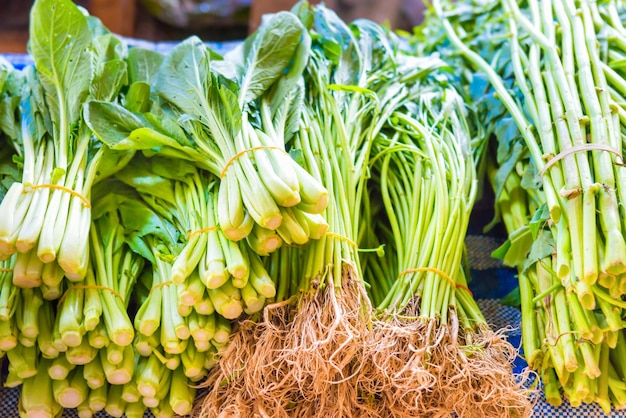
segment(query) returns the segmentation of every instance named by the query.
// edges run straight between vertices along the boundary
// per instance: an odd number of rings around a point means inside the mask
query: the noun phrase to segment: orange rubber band
[[[153,294],[151,293],[156,289],[164,287],[175,283],[171,280],[168,280],[168,281],[163,282],[156,285],[151,288],[149,294]]]
[[[205,232],[215,231],[218,229],[217,225],[209,227],[199,229],[188,233],[187,238],[188,241],[195,236]]]
[[[78,285],[74,286],[70,286],[63,294],[59,299],[57,304],[60,305],[66,297],[69,292],[74,289],[88,289],[107,290],[115,296],[119,298],[123,305],[125,305],[125,301],[119,293],[113,289],[105,286],[95,285]]]
[[[54,184],[42,184],[38,185],[32,185],[25,188],[28,192],[28,188],[32,190],[43,188],[49,188],[63,191],[68,193],[75,197],[77,197],[84,203],[85,207],[91,209],[91,205],[89,201],[85,197],[79,193],[73,190],[63,186]]]
[[[336,238],[342,241],[344,241],[353,247],[357,249],[358,249],[358,244],[347,237],[344,236],[333,232],[326,232],[326,234],[325,235]]]
[[[609,146],[601,144],[594,144],[590,143],[586,144],[574,146],[563,151],[558,154],[550,159],[545,165],[539,173],[542,178],[548,169],[557,162],[562,159],[571,154],[579,152],[599,150],[600,151],[606,151],[614,154],[622,158],[621,153],[617,150]]]
[[[466,286],[458,283],[454,286],[458,289],[460,289],[465,290],[473,299],[473,292]]]
[[[243,150],[234,155],[225,165],[220,174],[220,179],[224,178],[226,172],[231,165],[240,157],[250,152],[251,152],[263,149],[268,149],[281,151],[285,154],[290,155],[283,149],[277,146],[265,145]]]

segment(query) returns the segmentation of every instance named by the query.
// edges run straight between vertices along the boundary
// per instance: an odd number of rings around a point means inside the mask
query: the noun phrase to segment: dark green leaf
[[[30,27],[29,50],[39,74],[40,79],[45,91],[47,104],[51,116],[56,125],[57,133],[60,126],[68,127],[78,119],[84,99],[87,95],[93,72],[92,63],[92,57],[89,49],[92,39],[91,32],[86,18],[71,0],[36,0],[31,10]],[[66,142],[69,138],[58,138]]]
[[[117,148],[118,144],[123,143],[132,132],[137,129],[141,128],[145,125],[136,115],[119,105],[112,103],[100,101],[91,101],[85,104],[84,117],[85,121],[89,127],[100,140],[108,146],[112,148]]]
[[[165,58],[159,72],[157,84],[157,90],[159,94],[178,108],[181,112],[199,120],[205,124],[209,122],[206,117],[213,111],[209,106],[207,94],[211,86],[210,59],[209,51],[199,38],[192,37],[177,45]]]
[[[531,244],[530,251],[523,265],[523,271],[525,271],[541,260],[552,255],[555,250],[555,243],[550,231],[546,230],[540,230],[536,240]]]
[[[259,28],[259,32],[255,38],[250,53],[246,56],[245,73],[241,82],[239,102],[240,106],[253,101],[264,93],[278,79],[282,76],[299,46],[303,35],[304,29],[297,17],[289,12],[280,12],[272,16],[268,21]]]
[[[121,215],[122,223],[127,234],[134,234],[139,237],[144,237],[148,235],[153,235],[161,240],[170,248],[175,248],[177,244],[178,234],[174,226],[159,216],[140,200],[125,200],[120,204],[119,209]]]

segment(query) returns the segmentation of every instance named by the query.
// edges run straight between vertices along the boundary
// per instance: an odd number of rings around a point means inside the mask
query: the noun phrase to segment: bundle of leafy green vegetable
[[[312,237],[307,233],[309,224],[323,224],[323,219],[318,215],[327,205],[327,193],[321,185],[295,162],[285,150],[285,144],[293,133],[299,117],[301,97],[297,83],[306,61],[308,49],[301,39],[304,32],[301,24],[293,15],[280,13],[273,17],[224,60],[214,54],[195,36],[176,46],[163,60],[156,75],[154,86],[159,99],[145,109],[137,108],[135,114],[115,104],[93,101],[88,105],[88,123],[101,140],[115,150],[134,149],[152,153],[158,149],[159,154],[189,160],[220,178],[217,209],[218,225],[226,237],[234,241],[274,231],[281,240],[289,244],[305,244]]]
[[[531,0],[519,3],[503,0],[491,3],[472,1],[456,2],[434,1],[434,14],[423,28],[422,39],[438,39],[430,45],[446,56],[460,55],[459,66],[469,83],[467,93],[477,108],[486,128],[496,139],[488,164],[490,177],[496,193],[496,207],[509,233],[509,240],[498,253],[505,263],[518,268],[524,352],[529,365],[540,372],[548,401],[559,405],[563,392],[572,405],[596,401],[608,413],[611,407],[624,408],[623,365],[620,359],[624,349],[623,309],[626,254],[623,213],[625,183],[622,157],[624,134],[624,74],[621,63],[626,42],[622,1],[607,2]]]
[[[118,156],[107,152],[93,136],[82,118],[82,104],[89,99],[109,100],[116,97],[126,76],[125,45],[106,30],[96,18],[86,16],[71,2],[40,1],[32,8],[29,44],[29,51],[35,64],[34,70],[26,71],[26,88],[29,92],[21,97],[21,110],[24,114],[18,126],[9,127],[21,149],[19,153],[23,166],[21,181],[12,184],[0,206],[0,257],[6,259],[17,252],[18,262],[39,261],[39,267],[56,261],[69,280],[84,279],[88,257],[88,235],[90,219],[90,187],[100,174],[99,165],[116,165]],[[37,279],[24,285],[37,286]]]
[[[529,398],[533,392],[524,390],[525,378],[516,379],[510,371],[517,352],[507,341],[504,334],[490,329],[468,286],[469,275],[464,240],[478,187],[472,143],[482,141],[473,113],[468,110],[461,96],[450,83],[451,77],[446,63],[434,56],[413,57],[399,55],[397,82],[403,85],[395,95],[401,104],[388,117],[374,141],[371,160],[372,179],[368,183],[368,197],[363,203],[371,214],[361,233],[369,247],[385,243],[385,257],[367,254],[364,271],[376,311],[376,321],[365,348],[359,383],[363,391],[379,397],[390,416],[528,416],[532,410]]]

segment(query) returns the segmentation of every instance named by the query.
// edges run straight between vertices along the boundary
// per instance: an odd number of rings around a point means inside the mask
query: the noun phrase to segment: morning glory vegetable
[[[430,46],[455,60],[468,81],[466,95],[476,105],[479,118],[494,140],[486,160],[488,174],[496,194],[496,211],[507,229],[509,239],[496,255],[518,270],[524,352],[530,367],[538,371],[543,380],[546,396],[550,403],[559,405],[564,395],[573,406],[596,401],[608,415],[612,407],[623,408],[626,404],[622,384],[617,382],[624,377],[619,357],[623,351],[623,298],[626,251],[622,207],[624,200],[623,134],[624,72],[619,62],[624,53],[624,18],[622,2],[554,1],[532,1],[520,3],[505,0],[488,4],[471,1],[458,3],[435,1],[431,23],[424,26],[424,37],[441,41]]]

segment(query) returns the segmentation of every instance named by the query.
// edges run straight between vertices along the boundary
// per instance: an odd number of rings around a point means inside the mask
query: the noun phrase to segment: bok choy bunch
[[[39,271],[45,265],[56,261],[70,280],[80,280],[85,277],[88,261],[88,243],[91,206],[90,199],[91,186],[98,176],[98,168],[101,162],[110,158],[114,160],[119,156],[110,153],[96,140],[82,118],[83,103],[89,99],[110,100],[116,97],[126,77],[124,57],[127,48],[94,18],[85,16],[70,0],[60,1],[37,1],[32,9],[31,16],[29,50],[35,64],[34,70],[26,73],[29,93],[24,95],[20,105],[22,116],[17,133],[23,167],[22,180],[13,184],[0,205],[0,257],[5,259],[17,252],[19,262],[39,263]],[[24,286],[35,286],[40,283],[36,278],[22,282]]]
[[[216,211],[219,228],[228,239],[238,242],[252,233],[255,239],[273,234],[273,240],[290,244],[305,244],[312,237],[307,233],[309,224],[325,224],[320,214],[327,204],[327,193],[319,182],[297,164],[284,148],[296,129],[302,104],[302,88],[297,82],[307,61],[308,47],[302,26],[296,18],[287,13],[279,13],[268,20],[256,33],[223,59],[212,52],[196,36],[183,41],[164,57],[156,75],[155,90],[159,98],[151,105],[134,113],[117,105],[95,101],[89,103],[87,117],[89,124],[100,139],[114,150],[133,149],[152,154],[155,149],[162,155],[189,160],[219,178]]]

